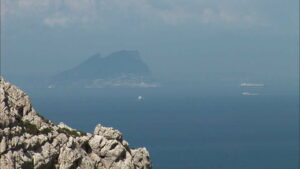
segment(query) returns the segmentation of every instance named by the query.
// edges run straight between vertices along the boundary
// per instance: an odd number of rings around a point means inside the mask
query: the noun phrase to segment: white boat
[[[241,83],[240,86],[245,87],[264,87],[265,85],[264,84],[256,83]]]
[[[256,96],[260,94],[258,93],[254,93],[246,92],[242,92],[242,95],[245,96]]]
[[[145,99],[141,96],[138,96],[138,100],[141,101]]]

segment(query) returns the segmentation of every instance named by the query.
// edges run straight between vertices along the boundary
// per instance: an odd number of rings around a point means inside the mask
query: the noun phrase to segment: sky
[[[227,84],[244,82],[276,83],[284,86],[298,83],[299,29],[299,0],[160,0],[2,0],[2,8],[1,12],[2,22],[2,53],[1,67],[3,75],[9,78],[35,78],[51,76],[75,66],[94,54],[99,53],[104,56],[112,52],[120,50],[138,50],[144,60],[150,67],[154,75],[159,79],[165,81],[195,83],[205,83],[209,85],[215,83],[222,83]]]

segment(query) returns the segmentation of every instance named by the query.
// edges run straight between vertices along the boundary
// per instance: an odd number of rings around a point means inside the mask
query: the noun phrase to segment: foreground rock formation
[[[93,134],[83,132],[73,129],[62,123],[56,125],[39,115],[32,107],[29,97],[23,92],[16,87],[6,82],[0,76],[0,168],[3,169],[150,169],[152,168],[148,152],[146,148],[130,149],[127,142],[122,139],[122,134],[117,130],[97,125]]]

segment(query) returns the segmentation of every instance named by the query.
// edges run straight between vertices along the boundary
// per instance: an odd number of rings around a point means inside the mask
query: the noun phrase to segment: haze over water
[[[138,147],[145,146],[149,150],[155,169],[298,169],[299,97],[299,0],[293,0],[206,0],[87,0],[6,0],[1,3],[1,75],[8,81],[26,91],[32,99],[34,107],[44,116],[57,123],[62,121],[74,128],[92,132],[96,124],[100,123],[120,130],[132,146]],[[101,89],[69,88],[58,88],[54,85],[46,86],[42,83],[65,71],[74,68],[92,56],[99,60],[103,57],[120,50],[138,51],[142,61],[146,63],[153,77],[162,86],[155,88],[105,88]],[[103,62],[108,70],[118,70],[125,65],[119,62],[116,67]],[[116,84],[120,78],[114,78],[110,84]],[[79,68],[71,74],[77,77]],[[142,101],[137,96],[143,96]],[[84,68],[91,68],[89,64]]]

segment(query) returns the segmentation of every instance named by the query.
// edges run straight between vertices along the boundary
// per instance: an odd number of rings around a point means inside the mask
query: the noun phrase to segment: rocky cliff
[[[128,143],[122,139],[122,134],[117,130],[97,125],[93,134],[83,132],[73,129],[62,123],[56,125],[39,115],[32,107],[29,97],[25,93],[14,86],[6,82],[0,76],[0,168],[3,169],[150,169],[152,168],[148,152],[146,148],[130,149]]]

